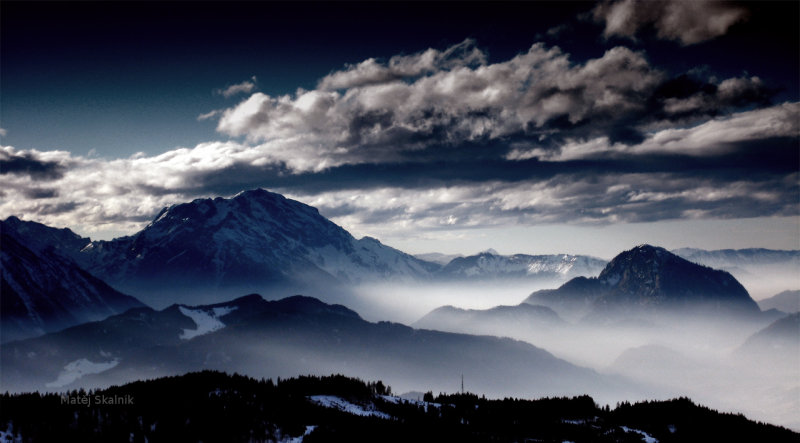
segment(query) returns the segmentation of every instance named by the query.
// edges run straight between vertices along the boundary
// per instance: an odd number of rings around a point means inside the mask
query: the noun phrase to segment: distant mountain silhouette
[[[600,317],[635,312],[726,313],[748,315],[758,314],[760,310],[742,285],[728,273],[692,263],[673,254],[663,248],[642,245],[617,255],[596,278],[575,278],[555,290],[537,291],[530,295],[524,302],[549,306],[558,311],[563,310]]]
[[[464,257],[457,257],[453,259],[437,272],[437,276],[444,279],[459,280],[471,280],[532,279],[550,279],[563,281],[576,276],[594,275],[602,269],[607,263],[603,260],[588,256],[564,254],[556,255],[535,255],[517,254],[508,256],[500,255],[493,250],[489,250],[476,255]]]
[[[800,290],[791,290],[789,291],[784,291],[766,299],[759,300],[758,303],[762,310],[775,309],[787,313],[795,313],[800,312]]]
[[[764,362],[763,358],[769,358],[773,363],[777,360],[785,364],[797,375],[797,370],[800,363],[800,313],[793,313],[775,321],[768,326],[749,337],[736,352],[740,355],[745,356]]]
[[[553,309],[543,306],[536,306],[528,304],[523,304],[516,306],[499,306],[485,310],[471,309],[462,309],[451,306],[443,306],[432,311],[413,324],[414,327],[459,332],[488,334],[502,336],[509,334],[503,332],[504,327],[525,327],[532,330],[540,330],[551,329],[563,326],[564,322]]]

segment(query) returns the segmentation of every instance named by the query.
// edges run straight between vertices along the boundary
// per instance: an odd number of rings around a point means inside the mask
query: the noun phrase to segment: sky
[[[311,205],[356,236],[368,235],[407,252],[475,253],[492,247],[501,253],[582,253],[606,258],[639,243],[668,247],[800,249],[800,2],[643,2],[615,0],[603,2],[220,3],[212,2],[2,2],[0,16],[0,218],[14,215],[103,240],[141,230],[164,206],[261,187]]]

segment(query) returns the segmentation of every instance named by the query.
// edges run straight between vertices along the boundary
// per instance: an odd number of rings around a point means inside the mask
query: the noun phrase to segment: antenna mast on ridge
[[[464,394],[464,377],[462,372],[461,377],[461,393]]]

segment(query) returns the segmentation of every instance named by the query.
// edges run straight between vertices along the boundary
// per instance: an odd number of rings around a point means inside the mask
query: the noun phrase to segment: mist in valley
[[[553,310],[521,304],[531,292],[547,287],[546,281],[539,286],[514,282],[485,282],[480,284],[440,284],[428,286],[409,286],[397,285],[359,288],[358,292],[369,316],[402,322],[418,328],[515,338],[544,349],[562,359],[605,375],[621,376],[636,386],[638,399],[667,399],[683,396],[724,411],[740,412],[751,418],[800,429],[800,351],[796,340],[780,345],[765,341],[758,350],[752,343],[752,337],[785,314],[773,312],[758,317],[692,314],[688,313],[660,314],[644,313],[599,320],[584,317],[581,313]],[[606,398],[635,400],[619,393]],[[556,288],[560,283],[552,280],[550,288]],[[795,339],[800,331],[795,325]]]

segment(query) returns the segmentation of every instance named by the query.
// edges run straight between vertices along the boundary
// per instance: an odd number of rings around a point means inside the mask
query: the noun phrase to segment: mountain
[[[550,308],[543,306],[536,306],[524,303],[517,306],[499,306],[485,310],[463,309],[451,306],[443,306],[432,311],[413,324],[414,327],[454,332],[487,334],[507,337],[509,328],[517,327],[533,330],[545,330],[557,328],[564,325],[564,321]]]
[[[756,299],[766,298],[782,291],[800,288],[800,250],[775,250],[756,248],[735,250],[731,249],[717,250],[710,251],[691,248],[673,250],[672,252],[690,261],[729,272],[741,282]]]
[[[391,442],[428,442],[451,441],[467,442],[570,441],[612,442],[659,441],[670,442],[745,441],[796,442],[800,435],[784,428],[750,420],[740,414],[722,413],[696,404],[687,398],[620,404],[613,408],[600,406],[589,396],[530,399],[489,399],[470,393],[426,395],[427,401],[409,400],[386,393],[392,389],[381,382],[368,382],[340,375],[295,377],[274,381],[210,371],[203,371],[127,384],[88,393],[0,395],[0,420],[8,431],[0,431],[2,441],[178,441],[230,442],[243,441],[298,442],[304,441]]]
[[[761,309],[766,311],[767,310],[774,309],[788,313],[796,313],[800,311],[800,290],[795,290],[791,291],[784,291],[769,298],[757,301]]]
[[[47,226],[40,223],[29,221],[24,221],[14,216],[10,216],[5,220],[0,222],[2,227],[2,231],[13,236],[24,243],[25,246],[35,252],[41,252],[47,250],[56,252],[65,257],[74,257],[76,253],[91,243],[91,239],[80,236],[67,228],[60,229]]]
[[[559,309],[583,314],[587,312],[598,317],[636,312],[675,312],[757,314],[761,311],[743,286],[728,273],[692,263],[673,254],[663,248],[642,245],[617,255],[595,278],[576,278],[554,290],[537,291],[530,295],[524,302],[548,306],[560,313]]]
[[[509,256],[498,255],[495,251],[490,250],[476,255],[465,257],[456,257],[444,266],[437,274],[440,278],[455,280],[476,279],[554,279],[563,281],[573,277],[585,275],[594,275],[602,269],[606,262],[593,257],[576,255],[533,255],[517,254]]]
[[[794,313],[775,321],[765,328],[752,335],[745,342],[737,351],[742,354],[746,354],[760,358],[767,354],[779,356],[784,360],[791,362],[796,375],[797,368],[800,363],[800,313]]]
[[[393,323],[369,323],[344,306],[326,304],[311,297],[295,296],[276,301],[266,301],[257,294],[224,303],[200,306],[173,305],[160,311],[147,308],[136,309],[98,322],[84,324],[36,338],[8,343],[0,349],[0,382],[8,390],[58,390],[116,384],[138,379],[176,374],[203,369],[215,369],[247,374],[256,377],[283,377],[306,373],[339,373],[373,379],[381,378],[401,390],[447,390],[456,386],[462,373],[470,388],[494,396],[532,396],[588,393],[606,398],[614,391],[628,392],[632,389],[619,381],[571,364],[529,344],[509,339],[419,330]]]
[[[445,254],[433,252],[433,253],[414,254],[415,257],[421,260],[425,261],[439,264],[443,266],[447,264],[455,258],[464,257],[460,254]]]
[[[357,240],[345,230],[320,215],[316,208],[261,189],[243,192],[232,198],[201,199],[165,208],[141,231],[131,236],[112,240],[91,242],[72,238],[62,232],[47,227],[43,241],[69,251],[69,255],[86,269],[120,290],[137,295],[154,306],[165,306],[170,302],[180,300],[200,302],[235,293],[275,289],[290,293],[324,287],[329,293],[335,286],[374,281],[426,280],[440,265],[420,260],[368,237]],[[30,231],[42,231],[39,224],[28,224]]]
[[[81,268],[71,258],[61,255],[62,249],[46,246],[51,243],[67,248],[79,247],[84,240],[68,230],[56,230],[36,224],[28,225],[14,218],[0,223],[0,272],[0,336],[3,342],[39,335],[82,323],[101,319],[144,305],[135,298],[119,292]]]

